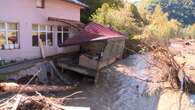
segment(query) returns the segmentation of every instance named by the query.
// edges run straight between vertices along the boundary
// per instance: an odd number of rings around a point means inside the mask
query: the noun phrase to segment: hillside
[[[195,0],[143,0],[138,3],[138,5],[139,7],[144,8],[148,10],[153,11],[156,5],[159,4],[160,4],[164,12],[167,12],[169,14],[169,18],[172,19],[176,19],[185,25],[189,25],[195,23]]]

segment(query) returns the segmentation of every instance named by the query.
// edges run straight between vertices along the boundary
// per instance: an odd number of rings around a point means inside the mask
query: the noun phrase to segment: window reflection
[[[5,23],[1,23],[0,21],[0,30],[5,30]]]
[[[53,46],[53,33],[48,33],[47,36],[47,43],[49,46]]]
[[[38,46],[39,42],[38,44],[38,32],[33,32],[32,37],[32,45],[34,46]]]
[[[52,26],[48,26],[47,29],[47,31],[53,31],[53,27]]]
[[[58,26],[57,29],[57,31],[62,31],[62,27],[60,26]]]
[[[34,24],[32,26],[32,30],[34,31],[38,31],[38,25]]]
[[[69,35],[68,33],[63,33],[63,42],[64,42],[68,39]]]
[[[63,27],[63,31],[66,32],[64,31],[69,31],[69,28],[67,27]]]
[[[58,35],[57,33],[58,40],[57,38],[58,42],[58,46],[62,45],[69,37],[69,28],[67,27],[59,26],[57,27],[58,33],[57,31]]]
[[[0,32],[0,49],[3,49],[5,44],[6,44],[6,41],[5,32]]]
[[[17,24],[15,23],[8,23],[8,30],[17,30]]]
[[[0,49],[15,49],[19,48],[19,40],[18,33],[19,35],[18,24],[16,23],[6,23],[6,22],[4,23],[0,22]]]
[[[17,44],[18,43],[17,40],[17,32],[8,32],[8,44]]]
[[[46,46],[46,33],[45,32],[41,32],[40,35],[40,39],[42,43],[43,46]]]
[[[58,45],[62,45],[63,41],[62,40],[62,33],[58,33],[57,35],[58,41]]]
[[[44,25],[40,25],[40,31],[46,31],[46,26]]]
[[[33,46],[38,46],[39,44],[39,37],[43,46],[53,46],[53,26],[49,25],[40,25],[34,24],[32,25],[33,31],[32,35],[33,43],[32,42]]]

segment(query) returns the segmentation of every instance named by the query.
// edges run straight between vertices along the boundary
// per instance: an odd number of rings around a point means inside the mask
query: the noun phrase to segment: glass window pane
[[[38,32],[33,32],[32,35],[32,45],[34,46],[38,46],[39,42],[38,44]]]
[[[15,23],[8,23],[8,30],[17,30],[17,24]]]
[[[32,27],[33,31],[38,31],[38,25],[37,24],[33,24]]]
[[[60,26],[58,26],[57,29],[57,31],[62,31],[62,27]]]
[[[63,34],[63,38],[64,37],[68,38],[69,37],[69,33],[64,32]]]
[[[69,38],[69,34],[67,33],[63,33],[63,41],[65,41]]]
[[[67,27],[63,27],[63,31],[69,31],[69,28]]]
[[[62,40],[62,33],[58,33],[57,35],[58,45],[61,45],[63,43]]]
[[[5,29],[5,23],[1,23],[0,21],[0,30]]]
[[[0,32],[0,49],[3,49],[5,44],[6,44],[5,32]]]
[[[46,31],[46,26],[45,25],[41,25],[40,27],[40,31]]]
[[[46,44],[46,33],[45,32],[41,32],[40,35],[40,39],[42,42],[43,46],[47,45]]]
[[[8,32],[8,43],[11,44],[17,44],[18,42],[17,36],[17,32]]]
[[[53,31],[53,26],[47,26],[47,30],[49,31]]]
[[[49,46],[53,46],[53,33],[48,33],[47,36],[47,43]]]

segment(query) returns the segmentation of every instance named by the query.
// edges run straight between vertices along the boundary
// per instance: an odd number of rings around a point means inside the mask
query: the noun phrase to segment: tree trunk
[[[65,91],[74,89],[76,87],[70,86],[56,86],[40,85],[24,85],[13,83],[0,83],[0,92],[16,93],[18,92],[27,93],[36,92],[34,91],[43,92],[52,92]]]

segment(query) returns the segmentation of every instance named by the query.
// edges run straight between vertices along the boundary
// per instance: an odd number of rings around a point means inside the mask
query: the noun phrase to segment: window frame
[[[54,25],[39,24],[32,24],[32,36],[30,37],[34,37],[33,36],[34,31],[36,33],[38,33],[38,46],[33,46],[33,38],[32,41],[32,46],[35,47],[39,47],[40,43],[39,45],[39,39],[42,39],[40,37],[41,33],[45,33],[45,45],[42,46],[51,47],[54,45],[54,41],[53,43],[54,39]],[[52,33],[52,45],[48,45],[48,33]],[[37,30],[35,30],[33,29],[33,25],[37,25],[38,26]],[[41,30],[41,26],[45,26],[45,30]],[[48,30],[48,27],[52,27],[52,30]]]
[[[70,27],[66,26],[57,26],[57,44],[59,48],[61,44],[59,44],[58,38],[58,34],[61,34],[61,41],[63,45],[64,42],[64,33],[67,33],[68,35],[68,39],[70,36]],[[63,28],[67,28],[69,30],[66,31],[65,32]],[[58,27],[62,28],[61,29],[61,31],[58,31]]]
[[[0,21],[0,23],[3,23],[4,25],[4,29],[0,29],[0,32],[4,32],[5,34],[5,40],[6,40],[4,45],[10,45],[9,42],[9,32],[16,32],[16,37],[17,41],[15,42],[18,42],[12,45],[17,45],[15,44],[18,44],[18,46],[17,48],[14,46],[14,48],[10,48],[9,46],[9,50],[20,49],[20,28],[19,30],[20,26],[19,23],[15,22],[10,22]],[[8,25],[10,24],[16,24],[16,29],[9,29]],[[3,48],[5,49],[1,49],[0,47],[0,50],[8,50],[4,48],[6,47]]]

